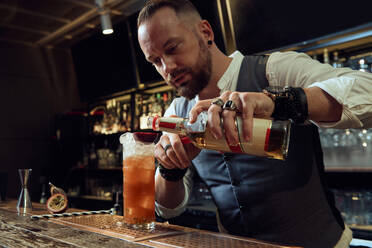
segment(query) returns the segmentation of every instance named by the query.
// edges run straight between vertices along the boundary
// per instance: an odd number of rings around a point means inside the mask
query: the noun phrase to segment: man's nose
[[[176,69],[176,65],[175,61],[171,58],[165,58],[162,60],[162,64],[163,70],[165,74],[169,74],[171,73]]]

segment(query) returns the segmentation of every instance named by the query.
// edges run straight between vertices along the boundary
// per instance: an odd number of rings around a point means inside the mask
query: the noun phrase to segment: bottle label
[[[253,125],[253,131],[251,140],[248,142],[244,141],[243,136],[243,124],[241,118],[236,118],[236,124],[238,132],[240,142],[240,146],[243,153],[245,153],[260,156],[266,156],[266,152],[268,147],[269,140],[272,120],[264,119],[259,119],[255,118]]]
[[[270,130],[272,121],[264,119],[254,119],[253,135],[252,139],[248,142],[244,141],[243,137],[242,126],[242,119],[238,116],[235,123],[237,127],[239,139],[239,144],[233,145],[228,143],[225,135],[220,139],[216,140],[208,127],[205,132],[197,132],[189,133],[192,139],[199,147],[224,152],[241,153],[245,153],[258,156],[265,156],[267,155],[265,150],[268,146]]]
[[[183,120],[185,119],[178,117],[161,117],[157,119],[156,120],[155,129],[153,130],[157,130],[158,129],[167,132],[175,132],[180,133],[182,132],[184,128],[183,125]]]

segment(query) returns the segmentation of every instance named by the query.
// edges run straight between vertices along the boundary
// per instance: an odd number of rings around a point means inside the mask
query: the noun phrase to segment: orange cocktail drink
[[[138,139],[138,137],[132,133],[127,132],[120,137],[120,141],[123,146],[123,203],[124,223],[128,226],[140,229],[153,229],[155,225],[155,168],[154,147],[154,143]]]
[[[134,227],[149,229],[153,228],[155,220],[155,184],[154,180],[155,164],[154,156],[136,155],[124,159],[123,164],[123,183],[124,191],[123,189],[124,209],[124,222]]]

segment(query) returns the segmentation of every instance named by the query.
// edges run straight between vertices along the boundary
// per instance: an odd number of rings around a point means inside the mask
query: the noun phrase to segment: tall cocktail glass
[[[120,138],[120,142],[123,146],[123,203],[124,223],[128,226],[138,229],[153,229],[155,225],[155,181],[154,176],[155,170],[154,147],[154,143],[150,142],[145,142],[138,140],[134,134],[129,132],[124,134]]]

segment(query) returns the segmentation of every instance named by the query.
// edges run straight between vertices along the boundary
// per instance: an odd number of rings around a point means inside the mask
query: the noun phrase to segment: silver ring
[[[229,101],[226,101],[222,108],[223,108],[223,110],[233,111],[237,111],[237,105],[231,100],[227,100]]]
[[[172,145],[170,144],[168,144],[164,147],[163,148],[165,153],[166,153],[168,149],[172,147]]]
[[[211,105],[216,105],[222,108],[224,104],[223,100],[220,98],[214,98],[211,103]]]

